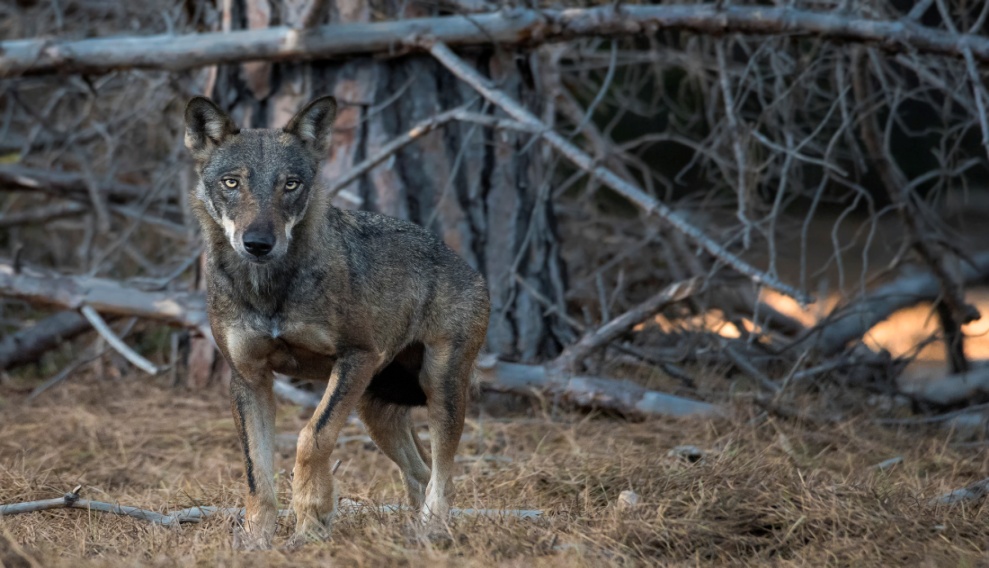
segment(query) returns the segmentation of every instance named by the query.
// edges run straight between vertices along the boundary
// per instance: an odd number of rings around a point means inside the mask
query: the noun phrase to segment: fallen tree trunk
[[[940,292],[940,284],[935,275],[928,273],[906,275],[879,287],[866,294],[859,301],[837,309],[825,320],[808,333],[808,337],[818,336],[814,342],[816,350],[824,356],[832,355],[843,349],[849,342],[859,339],[875,325],[883,321],[897,311],[917,304],[921,302],[935,300]],[[963,266],[963,279],[966,284],[972,284],[989,278],[989,253],[980,253],[973,258],[974,265],[966,263]]]
[[[295,61],[370,54],[405,53],[426,37],[455,46],[503,44],[530,45],[585,36],[625,36],[652,33],[661,29],[690,31],[710,35],[722,35],[727,33],[809,35],[835,40],[877,44],[881,49],[893,52],[924,52],[963,58],[968,51],[975,60],[989,61],[989,38],[972,34],[950,33],[906,21],[875,21],[839,12],[824,12],[762,6],[726,6],[705,4],[697,5],[627,6],[611,5],[585,9],[547,10],[511,9],[467,16],[449,16],[369,23],[332,24],[302,30],[286,26],[237,31],[182,35],[166,34],[138,37],[116,37],[75,40],[30,39],[0,42],[0,77],[71,72],[92,74],[130,68],[178,70],[245,61]]]
[[[478,367],[482,388],[489,391],[514,394],[530,397],[539,396],[570,406],[603,410],[617,413],[630,418],[643,418],[653,416],[685,417],[690,416],[711,417],[721,415],[721,408],[711,404],[650,390],[630,381],[582,376],[568,376],[557,372],[548,366],[518,364],[500,361],[492,356],[479,362]]]
[[[964,373],[959,373],[917,382],[908,387],[900,389],[902,393],[916,400],[940,407],[948,407],[979,402],[989,397],[989,367],[984,366],[974,368]]]
[[[156,320],[171,324],[195,329],[207,336],[211,336],[206,313],[205,295],[186,292],[150,292],[127,286],[114,280],[81,276],[73,276],[27,268],[23,268],[19,271],[8,261],[0,260],[0,295],[21,299],[34,303],[76,310],[87,304],[100,313],[133,316]]]
[[[205,294],[189,292],[148,292],[112,280],[79,276],[71,276],[25,268],[17,272],[11,263],[0,260],[0,295],[23,299],[31,302],[73,309],[89,306],[98,311],[111,314],[135,316],[194,329],[212,339],[205,309]],[[481,384],[488,390],[531,396],[536,395],[549,396],[571,406],[606,410],[636,418],[651,416],[713,416],[721,413],[716,406],[646,389],[630,381],[581,376],[571,377],[552,372],[541,366],[508,363],[495,360],[479,366],[485,381]],[[303,393],[282,380],[275,393],[296,404],[308,406],[318,402],[317,397]]]
[[[69,340],[92,328],[87,320],[77,312],[66,311],[57,313],[41,320],[32,326],[9,335],[0,340],[0,371],[9,369],[36,361],[42,354],[56,347],[63,342]]]

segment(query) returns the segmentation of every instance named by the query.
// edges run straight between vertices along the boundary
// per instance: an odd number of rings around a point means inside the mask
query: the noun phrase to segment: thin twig
[[[79,309],[83,315],[100,335],[119,353],[130,362],[147,373],[152,375],[156,375],[161,371],[158,367],[132,349],[118,337],[103,319],[97,311],[88,305],[84,305]]]
[[[501,45],[542,43],[591,36],[630,36],[653,34],[658,30],[683,30],[705,35],[744,34],[767,35],[815,36],[843,42],[872,43],[885,50],[895,52],[923,52],[960,57],[967,47],[979,61],[989,61],[989,38],[975,34],[951,33],[906,22],[866,19],[838,11],[801,10],[788,6],[725,6],[718,3],[669,5],[606,5],[594,8],[544,9],[510,9],[469,16],[460,15],[367,23],[341,23],[319,26],[308,31],[304,41],[299,41],[299,29],[282,26],[262,29],[178,35],[170,33],[139,37],[118,37],[63,40],[43,38],[4,41],[4,52],[0,59],[0,77],[72,72],[96,74],[116,69],[137,68],[178,70],[255,60],[295,61],[378,53],[394,53],[397,47],[413,47],[418,37],[429,37],[459,45]]]
[[[748,249],[751,245],[751,233],[753,226],[747,211],[751,198],[748,187],[748,170],[746,153],[742,138],[743,131],[735,109],[735,102],[729,80],[724,45],[720,41],[715,44],[715,50],[719,73],[718,73],[728,130],[736,163],[737,218],[743,227],[743,248]]]
[[[602,326],[586,335],[577,342],[566,349],[551,363],[552,368],[562,371],[576,371],[582,360],[598,349],[607,345],[635,326],[670,304],[683,300],[696,293],[703,282],[698,278],[693,278],[686,281],[672,283],[658,293]]]
[[[75,508],[127,516],[164,526],[173,526],[184,523],[197,523],[210,516],[217,514],[243,519],[245,509],[208,506],[191,507],[164,514],[142,508],[89,500],[79,498],[81,486],[59,498],[0,505],[0,517],[54,509]],[[527,509],[451,509],[450,516],[499,516],[529,519],[543,516],[543,511]],[[409,510],[405,505],[387,504],[380,505],[360,502],[345,498],[341,498],[338,503],[338,511],[351,514],[366,510],[374,510],[387,513]],[[279,516],[284,517],[291,515],[291,510],[279,510]]]
[[[717,243],[679,214],[606,168],[600,165],[590,156],[556,132],[548,128],[534,115],[517,102],[495,87],[442,42],[437,42],[429,46],[430,53],[453,73],[521,123],[538,128],[543,139],[576,165],[596,177],[605,184],[640,208],[648,215],[654,215],[662,219],[720,260],[738,272],[747,276],[755,283],[762,284],[805,303],[810,302],[810,296],[753,267]]]
[[[330,199],[336,195],[347,186],[403,148],[425,135],[454,120],[473,122],[492,128],[514,129],[531,132],[536,132],[533,127],[523,123],[470,112],[463,108],[456,108],[434,116],[418,123],[402,135],[393,139],[386,144],[374,155],[357,164],[335,181],[328,191]]]

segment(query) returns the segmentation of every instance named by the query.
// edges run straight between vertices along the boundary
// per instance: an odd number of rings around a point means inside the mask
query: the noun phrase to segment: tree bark
[[[713,417],[725,415],[722,408],[708,403],[649,390],[631,381],[582,376],[562,375],[550,367],[496,361],[491,364],[482,363],[478,365],[482,388],[492,391],[527,396],[541,396],[570,406],[608,411],[630,418],[640,418],[660,416],[683,417]]]
[[[67,275],[49,271],[24,267],[17,269],[8,261],[0,259],[0,295],[24,300],[35,304],[51,306],[74,311],[87,304],[102,314],[135,316],[150,319],[199,331],[204,335],[211,336],[207,318],[204,294],[192,292],[178,292],[146,291],[124,285],[117,281],[101,278]]]

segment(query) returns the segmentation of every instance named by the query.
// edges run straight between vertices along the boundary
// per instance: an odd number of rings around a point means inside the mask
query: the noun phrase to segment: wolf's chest
[[[238,319],[224,327],[224,335],[233,365],[242,374],[273,371],[300,378],[315,379],[328,379],[336,354],[336,338],[328,323],[285,321],[279,318],[246,317]]]

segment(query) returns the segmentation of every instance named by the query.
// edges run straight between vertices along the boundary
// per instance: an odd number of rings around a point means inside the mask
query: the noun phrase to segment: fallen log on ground
[[[81,309],[84,305],[107,314],[135,316],[193,329],[212,339],[205,309],[204,293],[145,291],[113,280],[83,276],[73,276],[28,268],[17,269],[8,261],[0,260],[0,295],[68,309]],[[544,395],[576,407],[601,409],[632,417],[661,416],[712,416],[720,413],[716,406],[646,389],[630,381],[596,377],[566,376],[537,365],[524,365],[502,362],[482,364],[481,374],[488,379],[482,385],[488,390],[512,393],[525,396]],[[276,394],[296,404],[309,406],[318,399],[280,379],[276,384]]]
[[[875,325],[885,320],[898,310],[913,306],[921,302],[935,300],[940,292],[940,286],[936,277],[929,273],[916,273],[900,277],[869,292],[856,302],[836,309],[827,319],[808,332],[806,338],[813,338],[813,344],[818,352],[826,356],[834,354],[843,349],[848,343],[859,339]],[[966,284],[972,284],[989,279],[989,253],[980,253],[972,258],[974,264],[963,263],[963,277]]]
[[[971,369],[967,372],[914,382],[909,386],[900,388],[900,392],[918,401],[940,407],[949,407],[980,402],[989,398],[989,365]]]
[[[0,295],[20,299],[37,304],[53,306],[65,309],[78,310],[86,304],[101,313],[115,315],[134,316],[194,329],[206,336],[211,336],[206,313],[205,295],[200,293],[180,292],[145,291],[114,280],[77,275],[69,275],[32,268],[23,267],[18,271],[10,261],[0,260]]]
[[[26,74],[77,73],[93,74],[129,68],[182,70],[218,64],[252,61],[295,61],[370,54],[400,54],[415,48],[419,38],[428,37],[454,46],[519,44],[531,45],[580,37],[654,34],[660,30],[680,30],[719,36],[727,33],[807,35],[842,41],[869,43],[891,52],[923,52],[989,61],[989,38],[973,34],[947,32],[905,20],[895,21],[873,20],[840,11],[814,11],[772,6],[735,6],[712,4],[639,6],[619,5],[559,10],[503,9],[495,12],[367,23],[330,24],[302,30],[285,26],[248,30],[179,35],[169,34],[64,40],[47,38],[0,41],[0,78]]]
[[[480,360],[477,367],[481,380],[481,388],[493,392],[508,393],[530,397],[539,396],[570,406],[603,410],[620,414],[630,418],[641,418],[653,416],[685,417],[689,416],[706,417],[719,416],[722,412],[720,408],[712,404],[680,397],[647,389],[631,381],[585,376],[570,376],[554,371],[551,366],[529,365],[498,361],[493,355]]]
[[[56,347],[61,343],[71,339],[92,328],[86,319],[78,313],[73,311],[64,311],[44,318],[32,326],[12,333],[0,340],[0,371],[35,362],[44,353]]]

